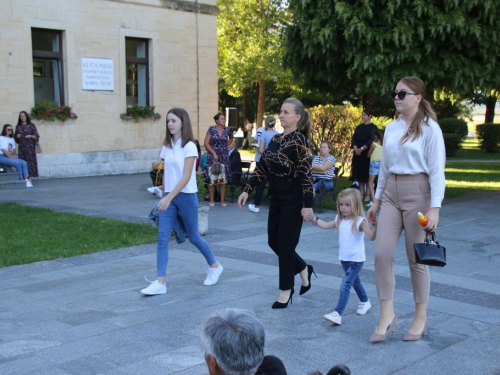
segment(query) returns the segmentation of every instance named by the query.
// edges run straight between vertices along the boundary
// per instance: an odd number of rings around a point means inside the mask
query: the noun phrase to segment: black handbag
[[[428,232],[426,230],[426,237],[424,243],[420,243],[414,244],[415,255],[416,263],[432,266],[444,267],[446,264],[446,248],[440,245],[435,238],[435,234],[433,232],[430,237]]]

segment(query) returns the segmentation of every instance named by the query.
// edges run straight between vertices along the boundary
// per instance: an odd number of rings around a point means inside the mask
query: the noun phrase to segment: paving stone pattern
[[[290,375],[300,375],[317,369],[325,373],[336,363],[346,363],[354,374],[500,374],[500,234],[495,214],[500,210],[500,192],[479,196],[445,201],[441,214],[438,240],[448,248],[448,265],[443,268],[433,268],[429,320],[429,335],[417,342],[403,342],[402,338],[411,321],[414,308],[412,290],[402,238],[399,243],[394,266],[396,277],[395,306],[399,321],[397,333],[378,345],[367,342],[379,319],[379,307],[374,280],[374,242],[366,241],[367,257],[361,277],[374,307],[364,316],[355,315],[358,299],[353,292],[341,326],[334,326],[321,318],[336,305],[343,273],[338,260],[338,235],[333,231],[320,230],[309,223],[304,224],[298,251],[316,270],[318,278],[313,277],[311,290],[303,296],[295,295],[291,306],[280,311],[269,308],[277,296],[278,275],[277,258],[267,245],[267,205],[257,215],[246,208],[241,212],[235,203],[222,207],[218,204],[209,210],[209,233],[205,236],[225,269],[218,283],[209,287],[203,285],[207,266],[202,256],[189,242],[178,245],[172,240],[167,279],[168,293],[162,296],[144,297],[138,291],[147,285],[143,277],[155,278],[156,244],[147,245],[0,269],[0,374],[168,374],[197,375],[207,373],[200,336],[203,319],[213,311],[229,307],[251,309],[261,319],[266,329],[266,353],[276,355],[284,361]],[[36,180],[32,189],[0,192],[0,201],[12,201],[64,211],[137,222],[148,222],[147,216],[156,198],[145,191],[150,182],[147,174],[116,176]],[[322,219],[333,220],[337,212],[328,211],[319,215]],[[297,275],[296,290],[301,286]]]

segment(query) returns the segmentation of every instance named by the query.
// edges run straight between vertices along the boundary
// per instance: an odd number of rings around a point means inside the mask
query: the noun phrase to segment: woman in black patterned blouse
[[[284,133],[275,135],[256,166],[254,173],[238,199],[238,204],[241,210],[248,198],[248,193],[256,188],[267,175],[273,183],[273,189],[269,211],[268,226],[268,243],[272,250],[279,256],[279,297],[271,308],[286,308],[294,292],[294,275],[300,274],[302,280],[301,295],[310,289],[310,279],[313,272],[313,266],[307,265],[304,261],[295,251],[299,239],[303,221],[303,217],[313,216],[312,206],[313,201],[312,175],[308,137],[311,127],[309,114],[299,100],[291,98],[285,100],[281,108],[280,118]]]

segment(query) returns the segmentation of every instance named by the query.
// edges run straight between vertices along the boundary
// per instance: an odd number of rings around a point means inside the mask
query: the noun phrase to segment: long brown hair
[[[419,78],[415,76],[405,77],[399,81],[407,86],[415,93],[420,94],[422,98],[416,115],[411,124],[407,129],[407,130],[400,140],[400,144],[404,144],[408,140],[414,141],[420,137],[423,133],[420,124],[423,123],[429,126],[428,122],[430,118],[437,122],[437,117],[430,103],[425,99],[426,93],[426,88],[424,82]]]
[[[297,124],[297,127],[300,132],[309,139],[311,130],[311,122],[309,113],[305,109],[304,105],[300,100],[293,98],[287,98],[282,104],[289,103],[294,106],[294,113],[300,115],[301,117]]]
[[[17,125],[21,125],[22,123],[21,118],[20,120],[20,116],[23,112],[25,114],[26,118],[26,124],[30,124],[31,123],[31,119],[29,115],[26,111],[20,111],[18,118],[18,120]]]
[[[172,108],[167,112],[167,116],[171,113],[178,117],[182,123],[181,133],[182,143],[182,148],[190,141],[194,142],[194,139],[191,122],[187,111],[182,108]],[[168,117],[165,124],[167,124],[166,131],[166,136],[163,144],[167,147],[172,148],[172,136],[168,129]]]

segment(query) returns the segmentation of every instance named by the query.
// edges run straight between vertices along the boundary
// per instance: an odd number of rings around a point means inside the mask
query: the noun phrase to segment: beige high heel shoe
[[[406,332],[404,336],[403,341],[417,341],[421,339],[423,337],[421,336],[427,335],[427,320],[421,333],[419,334],[413,334],[408,331]]]
[[[369,340],[371,342],[380,342],[385,340],[386,338],[387,333],[392,334],[396,333],[395,332],[395,328],[397,324],[397,319],[396,314],[388,327],[386,333],[383,334],[373,333]]]

